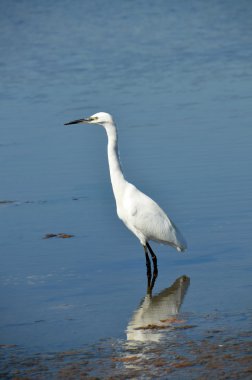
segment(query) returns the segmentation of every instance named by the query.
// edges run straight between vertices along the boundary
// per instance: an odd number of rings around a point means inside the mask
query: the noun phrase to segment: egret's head
[[[64,124],[67,125],[76,124],[80,123],[89,124],[99,124],[103,125],[108,124],[114,124],[113,119],[111,115],[107,113],[103,112],[99,112],[89,117],[81,119],[78,119]]]

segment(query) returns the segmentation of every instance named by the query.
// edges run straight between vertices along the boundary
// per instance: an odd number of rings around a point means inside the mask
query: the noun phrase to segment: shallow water
[[[234,358],[246,353],[251,307],[251,233],[252,199],[251,160],[252,156],[251,27],[252,8],[249,1],[216,1],[206,4],[196,0],[189,2],[143,2],[71,1],[34,3],[13,1],[0,4],[0,47],[3,52],[0,64],[1,135],[0,148],[1,170],[0,205],[0,258],[1,312],[0,337],[4,358],[2,367],[6,377],[11,375],[11,357],[16,356],[16,368],[22,374],[22,362],[29,356],[80,350],[90,353],[96,364],[101,350],[100,372],[85,369],[89,376],[113,373],[111,363],[117,368],[126,361],[116,359],[129,356],[127,336],[131,323],[146,304],[146,272],[144,254],[139,242],[128,232],[117,218],[108,172],[106,152],[106,135],[99,126],[83,126],[63,127],[64,122],[100,111],[111,112],[117,121],[120,139],[120,153],[126,178],[158,202],[174,220],[188,240],[189,249],[186,254],[179,254],[170,248],[152,244],[158,257],[159,273],[153,293],[157,295],[170,288],[179,277],[188,278],[187,291],[181,301],[170,309],[160,308],[166,313],[169,326],[153,328],[154,322],[132,331],[148,338],[148,342],[136,342],[135,354],[142,355],[142,350],[154,350],[158,359],[162,350],[163,365],[149,367],[146,376],[165,376],[161,368],[172,368],[173,376],[182,368],[169,366],[168,360],[171,356],[168,341],[176,346],[176,354],[191,360],[183,350],[189,340],[203,345],[208,331],[222,331],[212,335],[215,346],[229,338],[241,348],[225,354],[233,356],[234,372],[246,368],[246,363]],[[49,372],[44,372],[44,376],[58,376],[59,367],[46,363]],[[71,238],[54,237],[45,239],[46,234],[74,234]],[[191,365],[190,379],[200,370]],[[225,358],[220,369],[225,372],[228,366]],[[141,376],[134,371],[127,376]],[[146,366],[141,360],[138,369]],[[161,373],[152,372],[157,366]],[[44,359],[39,356],[41,366]]]

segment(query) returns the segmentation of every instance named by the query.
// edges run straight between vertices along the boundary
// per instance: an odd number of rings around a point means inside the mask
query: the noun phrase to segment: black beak
[[[82,118],[84,119],[80,119],[72,121],[69,122],[64,124],[65,125],[69,125],[81,123],[89,123],[91,120],[91,118]]]

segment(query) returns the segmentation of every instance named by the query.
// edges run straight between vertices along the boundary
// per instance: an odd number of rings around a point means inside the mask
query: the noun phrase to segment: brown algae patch
[[[43,239],[48,239],[53,238],[55,237],[64,239],[69,238],[75,237],[74,236],[73,234],[61,233],[53,234],[55,233],[46,233],[48,234],[44,235]]]
[[[140,358],[137,356],[127,356],[129,357],[113,358],[112,357],[112,361],[117,362],[134,362],[139,360]]]

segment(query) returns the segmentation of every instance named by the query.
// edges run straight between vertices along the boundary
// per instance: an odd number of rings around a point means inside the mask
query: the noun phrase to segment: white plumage
[[[179,251],[184,251],[187,247],[186,242],[182,235],[174,224],[156,202],[136,188],[133,184],[129,183],[124,177],[119,160],[117,132],[116,126],[111,115],[107,113],[99,112],[88,118],[75,120],[65,124],[66,125],[81,123],[102,125],[106,129],[108,140],[108,158],[111,181],[116,203],[118,216],[124,223],[137,237],[144,248],[146,256],[147,268],[149,264],[147,257],[147,247],[153,259],[154,266],[156,266],[156,257],[147,241],[155,241],[159,243],[167,244],[175,248]]]
[[[125,224],[139,239],[142,245],[145,246],[147,241],[154,241],[165,244],[168,244],[176,248],[177,250],[182,251],[187,247],[184,239],[178,229],[156,202],[136,188],[135,186],[125,181],[125,189],[122,197],[117,202],[117,212],[119,217]]]

